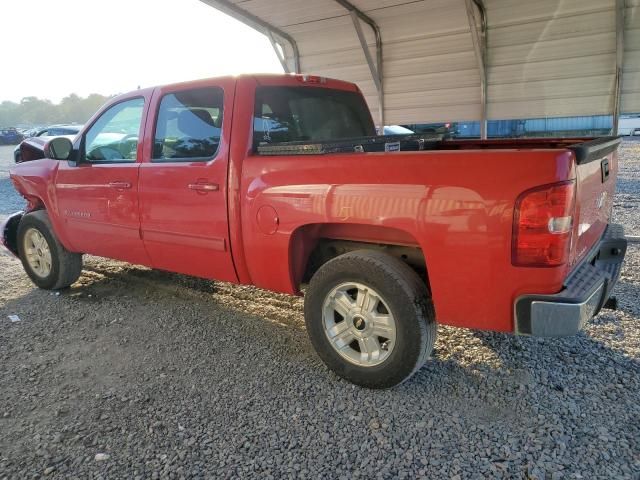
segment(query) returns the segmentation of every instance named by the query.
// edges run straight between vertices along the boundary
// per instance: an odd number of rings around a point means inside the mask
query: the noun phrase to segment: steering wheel
[[[99,146],[87,153],[87,157],[90,161],[111,160],[117,160],[122,158],[122,154],[119,150],[112,146]]]
[[[137,147],[138,139],[138,134],[128,134],[120,139],[119,144],[119,148],[121,155],[122,153],[122,158],[127,159],[134,158],[136,157],[131,157],[131,155]],[[131,142],[132,139],[135,139],[135,142]]]

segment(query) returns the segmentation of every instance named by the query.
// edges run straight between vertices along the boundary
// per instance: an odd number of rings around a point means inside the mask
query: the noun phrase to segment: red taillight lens
[[[296,75],[296,79],[301,82],[303,83],[314,84],[326,84],[327,80],[325,77],[318,76],[314,75]]]
[[[517,266],[549,267],[562,265],[568,262],[570,250],[575,200],[575,181],[570,181],[540,187],[527,191],[520,195],[516,201],[514,217],[512,255],[512,263]]]

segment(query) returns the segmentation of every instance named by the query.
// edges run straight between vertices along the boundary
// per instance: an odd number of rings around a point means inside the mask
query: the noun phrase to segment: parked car
[[[618,135],[627,135],[631,136],[640,135],[640,115],[626,115],[619,118],[618,127]]]
[[[402,125],[406,128],[416,133],[435,134],[440,134],[449,137],[455,136],[456,132],[456,124],[448,122],[446,123],[438,123],[420,124]]]
[[[0,145],[8,145],[19,144],[23,139],[23,135],[14,128],[0,128]]]
[[[30,138],[36,136],[38,132],[46,128],[47,127],[41,126],[36,126],[38,127],[33,127],[26,130],[23,134],[25,138]]]
[[[42,137],[67,136],[76,136],[83,126],[81,125],[77,125],[53,125],[32,130],[28,132],[25,138]],[[20,163],[22,159],[21,147],[23,146],[21,142],[13,151],[15,163]]]
[[[81,272],[84,253],[126,261],[159,269],[298,295],[306,283],[304,311],[308,334],[319,356],[335,373],[356,384],[373,388],[391,387],[409,378],[432,354],[437,323],[545,337],[573,335],[604,306],[617,280],[627,245],[621,226],[609,225],[618,170],[618,137],[431,141],[418,142],[420,151],[403,151],[416,146],[414,139],[394,140],[394,151],[367,153],[388,139],[379,136],[358,86],[337,80],[297,75],[250,75],[203,80],[134,91],[111,100],[89,121],[73,142],[61,136],[42,143],[43,159],[16,165],[9,174],[17,190],[29,202],[26,211],[9,217],[0,229],[3,245],[20,258],[28,276],[41,289],[62,289],[76,282]]]
[[[386,135],[410,135],[414,133],[414,131],[399,125],[387,125],[389,126],[384,126],[383,130],[383,134]]]

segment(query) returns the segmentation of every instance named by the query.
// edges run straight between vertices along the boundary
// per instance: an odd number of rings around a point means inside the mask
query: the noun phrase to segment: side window
[[[219,147],[223,117],[223,89],[216,87],[193,89],[165,95],[162,99],[159,108],[154,141],[153,161],[200,160],[206,161],[214,157]]]
[[[88,131],[85,137],[85,159],[90,162],[95,161],[135,162],[137,157],[138,136],[140,129],[144,104],[144,98],[136,98],[116,104],[103,113]]]

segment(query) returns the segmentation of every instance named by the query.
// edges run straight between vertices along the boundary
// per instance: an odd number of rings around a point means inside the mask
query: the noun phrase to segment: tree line
[[[85,123],[110,97],[97,94],[92,94],[85,98],[74,94],[64,97],[57,105],[50,101],[33,96],[23,98],[19,103],[8,101],[0,102],[0,127],[43,125],[62,123]]]

